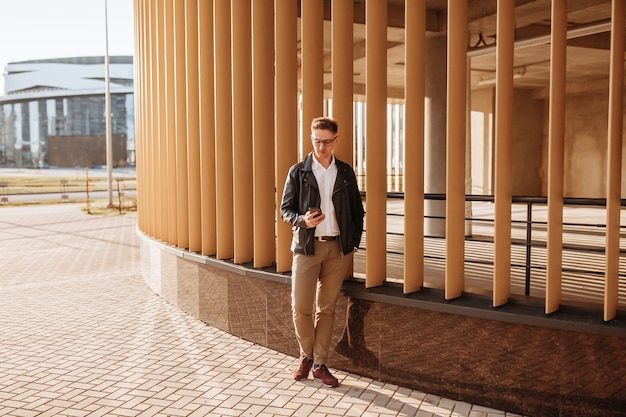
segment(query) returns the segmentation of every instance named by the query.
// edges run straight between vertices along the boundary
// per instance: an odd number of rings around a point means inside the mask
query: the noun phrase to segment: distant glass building
[[[58,165],[67,166],[96,164],[104,157],[98,150],[94,153],[93,144],[106,135],[105,108],[105,69],[103,56],[47,59],[16,62],[7,64],[4,72],[5,96],[0,97],[0,167],[30,167],[39,168]],[[114,146],[114,161],[116,166],[135,165],[135,145],[133,75],[133,56],[110,56],[109,61],[111,104],[111,121]],[[95,156],[82,158],[80,162],[67,153],[68,144],[83,155],[90,153]],[[55,156],[49,142],[51,138],[63,145]]]

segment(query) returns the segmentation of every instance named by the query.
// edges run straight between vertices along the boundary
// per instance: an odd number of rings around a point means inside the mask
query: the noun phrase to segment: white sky
[[[51,58],[82,56],[104,56],[106,51],[105,22],[105,0],[0,0],[0,70],[3,74],[8,62]],[[134,55],[134,35],[133,0],[107,0],[108,20],[108,47],[109,55]],[[0,81],[0,95],[4,95],[4,76]]]

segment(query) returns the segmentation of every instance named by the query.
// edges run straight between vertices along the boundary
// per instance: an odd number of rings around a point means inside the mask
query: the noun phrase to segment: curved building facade
[[[340,160],[351,161],[361,182],[366,213],[365,235],[339,302],[330,366],[433,393],[527,415],[624,415],[626,404],[626,341],[622,222],[623,167],[624,5],[622,1],[497,1],[377,0],[331,1],[259,0],[249,1],[135,0],[138,218],[146,283],[158,294],[199,319],[251,341],[298,356],[290,309],[291,228],[277,214],[288,168],[312,149],[307,130],[312,118],[325,114],[337,119],[342,140],[335,150]]]
[[[96,57],[77,57],[35,60],[9,63],[5,68],[5,96],[0,97],[0,166],[41,168],[50,166],[55,167],[106,165],[104,138],[106,133],[105,106],[105,57]],[[133,56],[113,56],[109,61],[114,162],[117,167],[135,164]]]

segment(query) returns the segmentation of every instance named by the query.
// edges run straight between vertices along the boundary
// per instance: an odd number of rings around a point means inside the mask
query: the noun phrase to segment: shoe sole
[[[320,379],[316,377],[314,379],[318,380],[319,381],[325,386],[331,388],[335,388],[339,386],[340,385],[338,381],[336,384],[327,384],[325,383]]]

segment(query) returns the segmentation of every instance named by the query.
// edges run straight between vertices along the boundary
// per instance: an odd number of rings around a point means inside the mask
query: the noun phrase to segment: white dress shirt
[[[320,207],[322,211],[326,216],[322,222],[316,226],[315,236],[338,236],[340,232],[332,199],[332,195],[338,172],[334,155],[333,155],[331,163],[327,169],[313,157],[312,169],[317,182],[319,189],[321,201]]]

